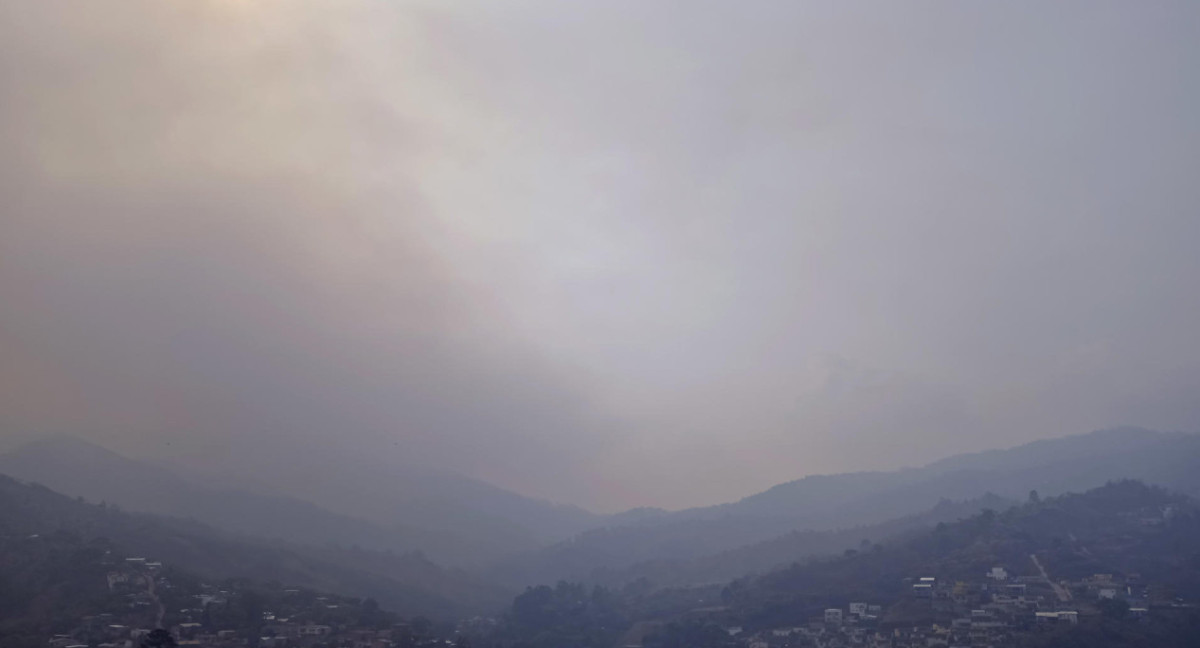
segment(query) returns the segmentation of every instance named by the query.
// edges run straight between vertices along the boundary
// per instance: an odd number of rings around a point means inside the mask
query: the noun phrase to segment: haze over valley
[[[1200,183],[1200,4],[1176,1],[938,4],[676,0],[146,1],[34,0],[0,5],[0,648],[881,648],[1195,645],[1200,633]]]

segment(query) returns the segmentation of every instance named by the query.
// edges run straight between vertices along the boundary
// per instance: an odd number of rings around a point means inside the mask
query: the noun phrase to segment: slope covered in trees
[[[1028,606],[1001,630],[1006,646],[1186,646],[1200,631],[1200,507],[1192,498],[1134,481],[1116,481],[1084,493],[1043,498],[1032,492],[1024,504],[982,513],[832,557],[816,558],[765,574],[741,578],[725,586],[654,589],[642,582],[611,590],[561,583],[556,587],[531,588],[515,602],[503,631],[492,636],[488,645],[545,648],[566,644],[597,645],[601,640],[638,643],[651,648],[733,648],[768,641],[774,629],[803,627],[832,628],[819,621],[827,608],[846,609],[850,603],[866,601],[879,606],[879,615],[866,622],[870,632],[889,634],[894,630],[950,628],[964,613],[962,608],[991,600],[985,575],[992,567],[1005,566],[1016,583],[1029,584],[1034,610],[1077,609],[1079,624],[1037,625]],[[1125,599],[1097,599],[1094,589],[1078,589],[1072,598],[1059,600],[1100,573],[1129,585],[1130,594],[1150,610],[1135,618]],[[912,586],[922,576],[944,583],[945,600],[917,597]],[[969,592],[961,603],[949,600],[950,591]],[[725,630],[731,627],[741,630],[735,637]]]
[[[855,600],[873,600],[893,604],[903,601],[914,578],[930,576],[942,581],[976,580],[994,565],[1008,565],[1016,574],[1037,575],[1030,556],[1035,554],[1054,579],[1079,579],[1097,573],[1138,574],[1142,580],[1155,584],[1162,597],[1200,597],[1200,515],[1195,500],[1135,481],[1121,481],[1082,493],[1034,501],[1000,512],[990,510],[956,523],[940,524],[930,532],[880,549],[847,557],[814,561],[732,584],[728,599],[743,621],[752,625],[778,625],[804,622],[821,609]],[[1169,511],[1169,523],[1162,522],[1164,511]]]
[[[1030,443],[1010,449],[956,456],[918,468],[893,471],[809,476],[730,503],[673,512],[644,511],[610,518],[607,524],[557,544],[500,561],[492,572],[501,581],[516,585],[565,579],[593,579],[597,569],[613,575],[638,565],[699,561],[784,537],[796,532],[831,531],[876,525],[926,512],[945,499],[966,500],[994,495],[1020,502],[1032,488],[1047,496],[1086,491],[1114,480],[1137,479],[1194,496],[1200,495],[1200,435],[1121,428]],[[745,564],[755,570],[770,566],[751,560]]]
[[[133,554],[147,556],[175,565],[208,579],[237,578],[290,583],[333,592],[376,599],[389,608],[405,613],[451,617],[462,614],[489,612],[502,606],[509,593],[456,570],[439,567],[418,554],[399,554],[333,546],[311,547],[231,536],[194,521],[143,514],[128,513],[112,506],[87,503],[80,498],[72,499],[35,484],[25,484],[0,475],[0,534],[16,538],[65,532],[78,537],[85,543],[105,538]]]

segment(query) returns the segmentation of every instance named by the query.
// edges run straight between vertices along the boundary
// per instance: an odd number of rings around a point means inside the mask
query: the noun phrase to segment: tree
[[[413,635],[418,641],[430,635],[433,628],[433,622],[425,616],[417,616],[411,619],[410,625]]]
[[[1029,494],[1028,502],[1032,504],[1037,504],[1041,502],[1040,497],[1037,490],[1031,490]]]
[[[172,635],[167,630],[159,628],[152,631],[145,636],[139,644],[140,648],[177,648],[177,643]]]
[[[373,598],[367,598],[360,604],[359,624],[363,626],[375,628],[380,628],[385,625],[387,620],[377,601]]]
[[[252,589],[247,589],[241,593],[238,602],[238,610],[242,617],[244,626],[252,630],[252,632],[257,633],[262,624],[262,614],[265,607],[262,595]]]
[[[1103,616],[1108,618],[1117,619],[1123,618],[1128,614],[1130,607],[1129,603],[1122,599],[1115,598],[1111,599],[1102,599],[1097,603],[1097,607]]]

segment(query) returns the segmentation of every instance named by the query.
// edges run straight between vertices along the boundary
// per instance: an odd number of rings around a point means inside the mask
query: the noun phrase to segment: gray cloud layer
[[[66,430],[137,455],[233,465],[357,455],[446,467],[537,495],[603,508],[642,504],[686,505],[734,497],[805,473],[892,467],[948,454],[1122,423],[1195,430],[1200,422],[1200,300],[1196,300],[1200,146],[1195,4],[818,5],[787,3],[254,3],[27,3],[0,8],[0,415],[7,444]]]

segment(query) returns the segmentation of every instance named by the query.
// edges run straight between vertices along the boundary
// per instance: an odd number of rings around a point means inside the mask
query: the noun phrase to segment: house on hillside
[[[1075,611],[1058,611],[1054,612],[1044,611],[1035,612],[1035,620],[1040,623],[1055,622],[1078,623],[1078,613]]]
[[[326,636],[332,633],[332,629],[330,626],[326,625],[311,624],[309,625],[301,626],[299,629],[299,636]]]

